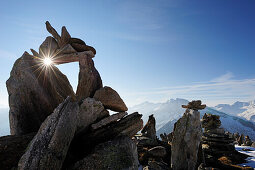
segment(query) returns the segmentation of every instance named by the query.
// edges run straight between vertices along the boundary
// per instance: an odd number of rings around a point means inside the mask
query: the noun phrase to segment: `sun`
[[[43,60],[44,65],[49,66],[53,64],[53,62],[51,58],[49,57],[45,57]]]

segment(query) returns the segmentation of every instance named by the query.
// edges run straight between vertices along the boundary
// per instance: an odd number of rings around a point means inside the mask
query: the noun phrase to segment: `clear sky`
[[[83,39],[86,43],[95,47],[97,51],[96,57],[94,59],[96,67],[101,75],[104,84],[117,90],[129,107],[145,101],[158,102],[166,101],[171,98],[200,99],[210,106],[219,103],[231,103],[235,101],[255,100],[255,0],[202,0],[198,1],[182,0],[133,0],[77,1],[54,1],[49,0],[39,1],[17,1],[11,0],[0,2],[0,95],[0,107],[8,107],[8,96],[5,84],[15,60],[31,48],[38,50],[39,46],[49,34],[45,28],[45,21],[49,21],[60,34],[61,26],[65,25],[72,36]],[[72,85],[76,90],[79,69],[77,62],[60,66],[61,70],[67,75]]]

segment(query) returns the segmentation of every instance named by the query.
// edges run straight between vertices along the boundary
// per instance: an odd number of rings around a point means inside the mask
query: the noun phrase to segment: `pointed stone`
[[[76,94],[78,101],[80,101],[88,97],[93,97],[96,91],[102,87],[102,81],[100,75],[94,65],[94,63],[91,56],[93,56],[93,53],[89,51],[83,53],[84,55],[79,56],[79,65],[80,69],[79,76],[78,85],[77,89]]]
[[[58,44],[54,38],[50,36],[46,37],[45,41],[40,45],[39,50],[39,55],[41,58],[50,57],[51,57],[51,58],[55,56],[56,52],[59,47]]]
[[[33,49],[30,49],[31,53],[32,51],[33,56],[38,57],[40,57],[38,52]]]
[[[46,24],[45,22],[46,26],[46,28],[49,33],[55,38],[57,42],[60,42],[61,38],[59,34],[57,32],[51,25],[48,20],[47,22],[46,20]]]
[[[71,38],[71,37],[67,30],[65,26],[62,27],[61,37],[61,41],[59,43],[60,48],[64,47],[67,43],[68,44]]]
[[[197,157],[200,141],[201,143],[202,130],[200,120],[200,114],[197,110],[187,109],[182,117],[175,123],[174,127],[172,144],[171,161],[172,166],[173,170],[188,169],[195,169],[197,161]]]
[[[25,153],[21,158],[18,164],[18,170],[29,169],[61,169],[67,153],[70,144],[74,136],[78,119],[78,103],[72,102],[69,96],[65,101],[58,106],[50,116],[44,121],[36,135],[30,143]]]

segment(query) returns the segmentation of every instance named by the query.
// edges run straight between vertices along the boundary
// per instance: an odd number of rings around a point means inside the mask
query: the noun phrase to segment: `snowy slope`
[[[235,147],[237,151],[248,155],[252,157],[249,157],[245,160],[247,160],[247,163],[240,164],[240,165],[246,167],[244,166],[249,166],[253,168],[255,168],[255,148],[246,146],[238,146],[236,145]],[[241,149],[248,149],[251,151],[244,151]]]
[[[174,120],[179,118],[180,116],[180,114],[184,113],[185,109],[182,108],[181,105],[184,105],[188,103],[189,101],[184,99],[178,99],[180,98],[175,99],[171,99],[164,103],[153,103],[147,102],[137,105],[128,109],[130,113],[137,111],[144,116],[142,117],[144,122],[147,122],[149,115],[154,114],[154,116],[156,120],[156,129],[160,129],[162,127],[168,122],[171,120]]]
[[[179,98],[175,99],[172,99],[164,103],[155,103],[157,104],[147,102],[140,105],[135,106],[129,109],[130,112],[138,111],[139,113],[143,114],[143,119],[146,123],[150,114],[154,114],[154,115],[156,119],[156,125],[157,133],[158,135],[165,132],[166,133],[170,133],[173,129],[174,124],[183,114],[185,110],[180,106],[188,103],[188,100],[183,99],[177,99]],[[207,107],[207,108],[201,111],[201,117],[203,116],[205,112],[214,114],[219,115],[222,123],[223,128],[225,128],[227,132],[228,131],[235,133],[235,132],[242,133],[245,135],[249,135],[254,141],[255,139],[255,123],[246,120],[239,117],[230,115],[223,112],[221,112],[209,107]]]
[[[239,114],[238,115],[238,116],[246,118],[248,120],[255,122],[255,104],[253,100],[248,106],[246,106],[242,107],[246,110],[245,111]]]
[[[231,105],[227,104],[220,104],[214,107],[214,109],[228,114],[231,115],[238,116],[254,122],[255,122],[255,101],[252,101],[248,102],[235,102],[235,103]]]

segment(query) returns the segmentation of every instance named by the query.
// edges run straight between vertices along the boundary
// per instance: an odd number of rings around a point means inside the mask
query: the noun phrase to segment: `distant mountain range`
[[[180,106],[186,104],[190,101],[183,99],[178,98],[176,99],[171,99],[164,103],[155,103],[145,102],[130,108],[129,109],[130,114],[132,112],[137,111],[142,114],[143,114],[143,119],[145,123],[147,122],[148,118],[149,115],[154,114],[154,115],[156,119],[156,125],[157,133],[158,135],[165,132],[166,133],[170,133],[173,129],[174,124],[183,114],[185,110]],[[207,107],[204,110],[200,111],[201,115],[201,117],[206,113],[210,113],[215,114],[220,116],[220,119],[222,123],[222,127],[227,131],[229,131],[233,133],[237,132],[241,134],[242,133],[245,135],[249,135],[254,141],[255,139],[255,123],[251,121],[246,120],[243,118],[236,116],[234,115],[236,114],[231,114],[231,115],[215,109],[217,107],[213,108]],[[243,111],[242,113],[246,112],[248,110],[240,110],[245,106],[238,106],[239,110]],[[237,116],[240,113],[236,111]],[[251,105],[245,105],[247,107]]]
[[[214,107],[214,109],[228,114],[230,115],[242,117],[248,120],[255,122],[255,101],[245,102],[240,102],[238,101],[231,105],[227,104],[220,104]]]

